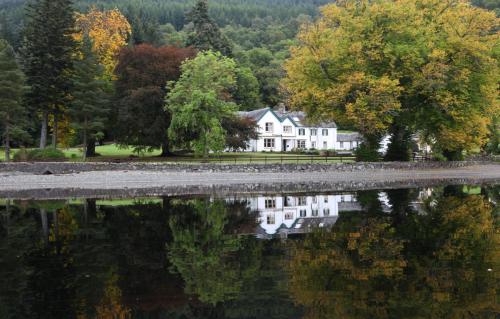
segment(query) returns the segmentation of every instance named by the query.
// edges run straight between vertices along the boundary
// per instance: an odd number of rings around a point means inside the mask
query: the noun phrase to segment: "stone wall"
[[[30,162],[0,163],[0,173],[17,172],[21,173],[42,174],[66,174],[93,171],[128,171],[133,170],[156,171],[186,172],[271,172],[338,171],[386,170],[411,169],[453,168],[468,166],[480,163],[481,162],[469,161],[467,162],[389,162],[367,163],[346,163],[324,164],[218,164],[214,163],[204,164],[151,163],[129,162],[131,163],[106,163],[102,162],[90,163],[50,162]]]

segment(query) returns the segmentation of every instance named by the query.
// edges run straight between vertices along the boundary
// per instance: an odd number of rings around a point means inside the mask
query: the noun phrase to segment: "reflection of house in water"
[[[341,194],[339,195],[294,196],[261,196],[248,199],[250,209],[259,213],[257,236],[263,238],[267,238],[275,236],[285,237],[292,234],[299,234],[308,232],[317,227],[322,228],[329,228],[335,224],[339,216],[339,212],[348,211],[358,211],[362,209],[357,202],[355,196],[350,194]]]

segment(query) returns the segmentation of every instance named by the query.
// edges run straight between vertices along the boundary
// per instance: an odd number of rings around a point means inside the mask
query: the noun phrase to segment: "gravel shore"
[[[21,193],[25,196],[31,193],[33,197],[37,197],[36,193],[42,191],[62,194],[64,190],[71,190],[71,195],[79,194],[74,190],[79,190],[82,194],[91,191],[102,194],[123,191],[130,193],[135,190],[145,194],[149,190],[156,192],[163,189],[165,193],[176,193],[183,190],[188,194],[190,189],[197,189],[200,193],[202,189],[209,189],[213,191],[218,187],[227,191],[232,189],[236,191],[241,188],[258,190],[266,185],[276,185],[276,191],[288,188],[293,188],[297,191],[308,188],[307,185],[316,185],[312,190],[317,187],[327,188],[327,185],[342,185],[346,188],[367,185],[374,185],[385,186],[406,184],[410,185],[424,185],[437,182],[444,183],[449,182],[466,184],[489,183],[493,184],[500,183],[500,164],[477,164],[470,166],[449,168],[382,170],[378,169],[346,172],[338,171],[302,172],[200,172],[126,171],[93,171],[69,174],[37,175],[29,173],[11,172],[0,173],[0,197],[9,197],[17,193]],[[325,189],[316,189],[322,191]]]

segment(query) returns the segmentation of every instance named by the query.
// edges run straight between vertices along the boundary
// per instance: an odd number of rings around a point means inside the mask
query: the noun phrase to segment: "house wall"
[[[337,128],[328,128],[298,127],[288,118],[281,122],[272,112],[268,112],[257,122],[260,139],[250,142],[247,151],[260,152],[272,152],[291,151],[299,147],[301,141],[303,141],[304,149],[316,149],[320,150],[335,149],[337,137]],[[273,127],[273,132],[266,131],[266,123],[272,123]],[[274,139],[274,147],[269,147],[269,144],[266,145],[265,140]],[[317,135],[311,135],[311,129],[317,130]],[[290,127],[290,131],[285,131],[283,127]],[[323,135],[323,130],[328,131],[327,135]],[[305,133],[300,136],[299,133]]]
[[[362,142],[356,141],[352,141],[348,142],[336,142],[336,150],[351,151],[356,149],[361,143]]]
[[[306,218],[318,218],[338,216],[339,212],[339,202],[356,202],[355,196],[348,194],[343,195],[329,195],[307,196],[265,196],[249,199],[249,206],[251,210],[259,212],[259,224],[266,233],[271,235],[276,233],[283,224],[289,229],[296,223],[297,219]],[[266,207],[266,200],[274,201],[275,207]]]

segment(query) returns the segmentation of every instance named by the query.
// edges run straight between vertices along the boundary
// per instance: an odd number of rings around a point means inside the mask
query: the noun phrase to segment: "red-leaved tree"
[[[183,61],[196,56],[196,50],[192,48],[179,48],[171,46],[155,47],[148,44],[142,44],[135,47],[123,49],[119,56],[119,61],[115,71],[117,78],[115,85],[117,101],[116,105],[115,138],[119,144],[132,146],[138,151],[143,151],[161,148],[163,157],[170,154],[167,132],[172,117],[164,109],[164,99],[167,92],[166,85],[168,81],[176,81],[180,76],[181,72],[180,67]]]

